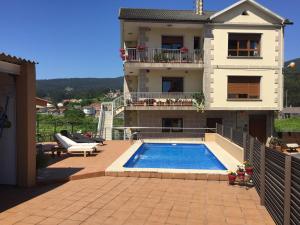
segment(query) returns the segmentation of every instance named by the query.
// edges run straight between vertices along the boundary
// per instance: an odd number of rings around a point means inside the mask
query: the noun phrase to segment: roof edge
[[[212,20],[226,12],[246,2],[248,2],[254,5],[267,13],[271,15],[281,21],[283,24],[286,19],[285,19],[279,15],[262,5],[257,2],[253,0],[241,0],[237,2],[218,12],[210,17],[211,21]]]
[[[39,64],[38,62],[32,60],[28,60],[24,58],[19,57],[10,55],[11,54],[5,54],[4,52],[0,52],[0,61],[8,62],[9,63],[20,64],[24,63]]]

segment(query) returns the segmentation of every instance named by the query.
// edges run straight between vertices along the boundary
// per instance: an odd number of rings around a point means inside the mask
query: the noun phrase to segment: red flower
[[[146,46],[142,45],[138,45],[137,47],[138,51],[144,51],[146,48]]]
[[[180,52],[183,53],[187,53],[189,51],[188,48],[184,47],[180,49]]]

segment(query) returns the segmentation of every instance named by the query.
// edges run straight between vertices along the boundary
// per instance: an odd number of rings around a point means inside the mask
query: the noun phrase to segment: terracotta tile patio
[[[228,224],[237,225],[270,225],[274,223],[264,207],[259,206],[259,199],[254,189],[247,190],[243,187],[229,186],[227,182],[187,180],[123,177],[98,177],[96,178],[70,181],[60,186],[43,186],[30,189],[3,189],[0,194],[2,209],[5,204],[1,195],[7,197],[3,199],[10,199],[16,200],[21,194],[36,193],[36,196],[31,196],[28,200],[13,207],[8,206],[6,211],[0,213],[0,225],[15,224],[53,224],[116,225],[164,225],[203,225],[224,225]]]
[[[104,146],[99,145],[98,150],[101,150],[92,156],[86,157],[81,156],[83,155],[74,155],[68,158],[66,154],[64,154],[60,157],[56,157],[54,160],[55,162],[46,168],[39,170],[37,179],[39,183],[50,183],[54,181],[65,181],[83,178],[88,178],[98,176],[103,176],[106,168],[133,144],[129,141],[106,141]]]

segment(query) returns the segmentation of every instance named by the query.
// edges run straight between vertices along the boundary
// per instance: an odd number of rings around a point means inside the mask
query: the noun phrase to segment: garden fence
[[[260,197],[261,204],[265,206],[277,225],[296,225],[300,224],[300,159],[294,156],[289,155],[267,147],[249,134],[241,130],[225,127],[222,125],[217,124],[217,133],[230,140],[244,149],[245,160],[251,162],[254,168],[253,181],[255,187]]]
[[[83,132],[81,133],[89,132],[95,134],[97,133],[97,127],[99,125],[95,122],[85,122],[87,121],[72,123],[68,122],[56,121],[54,120],[52,121],[40,119],[37,119],[36,124],[36,141],[39,142],[49,142],[54,141],[54,135],[62,130],[66,130],[71,133],[78,132]]]

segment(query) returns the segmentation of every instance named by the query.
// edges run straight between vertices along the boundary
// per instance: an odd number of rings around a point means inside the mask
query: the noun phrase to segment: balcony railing
[[[203,57],[202,56],[202,50],[188,50],[183,52],[182,50],[178,49],[146,49],[140,50],[136,48],[128,48],[125,50],[124,61],[129,62],[135,62],[156,63],[198,63],[202,62]]]
[[[156,92],[131,92],[129,93],[125,93],[125,106],[193,106],[193,96],[200,93],[196,92],[170,92],[166,93]]]

